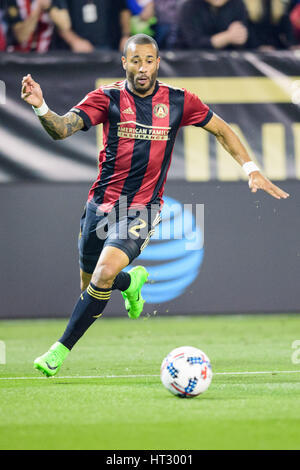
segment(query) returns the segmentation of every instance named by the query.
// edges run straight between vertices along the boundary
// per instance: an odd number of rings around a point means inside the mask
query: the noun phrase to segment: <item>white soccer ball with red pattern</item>
[[[184,346],[172,350],[162,362],[160,374],[161,380],[166,389],[170,391],[173,394],[182,397],[195,397],[205,392],[208,388],[212,380],[212,369],[210,361],[206,354],[199,349],[188,346]]]

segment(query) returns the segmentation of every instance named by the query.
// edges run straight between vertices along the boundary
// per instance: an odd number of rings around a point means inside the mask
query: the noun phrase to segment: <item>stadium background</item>
[[[300,69],[298,56],[292,52],[260,54],[219,52],[214,54],[193,52],[163,53],[160,80],[194,91],[236,130],[249,148],[250,154],[264,170],[265,174],[292,195],[288,201],[277,201],[263,193],[251,194],[245,178],[239,168],[209,134],[195,128],[186,128],[179,133],[165,195],[183,204],[203,204],[205,226],[198,227],[204,236],[204,250],[190,266],[187,254],[179,253],[174,260],[171,255],[162,260],[164,276],[159,277],[152,288],[162,292],[176,288],[180,295],[167,301],[150,299],[145,308],[145,314],[280,312],[299,312],[300,295],[297,283],[300,273],[299,210],[296,196],[300,174],[300,132],[299,91]],[[0,281],[3,292],[0,313],[0,318],[62,317],[69,316],[79,292],[77,241],[79,222],[89,187],[97,173],[97,157],[101,131],[95,128],[86,133],[79,133],[63,142],[53,142],[43,130],[29,106],[20,100],[20,81],[29,72],[41,85],[48,105],[59,114],[63,114],[95,87],[124,77],[119,54],[108,54],[83,56],[60,54],[41,56],[4,55],[0,57],[0,79],[6,84],[6,103],[0,103],[0,210],[1,216]],[[110,315],[123,315],[124,307],[119,295],[114,295],[106,311]],[[145,249],[145,255],[160,241],[154,241]],[[189,271],[195,274],[188,279]],[[152,259],[156,266],[160,261]]]

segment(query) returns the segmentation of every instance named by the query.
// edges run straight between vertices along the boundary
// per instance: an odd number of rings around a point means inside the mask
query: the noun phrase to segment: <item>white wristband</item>
[[[45,104],[45,100],[43,100],[43,102],[41,106],[37,108],[37,107],[32,106],[32,107],[34,111],[37,116],[42,116],[46,114],[49,110],[49,109],[46,103]]]
[[[251,161],[247,162],[242,166],[242,167],[244,171],[247,175],[248,177],[252,172],[256,171],[260,171],[259,167],[253,162]]]

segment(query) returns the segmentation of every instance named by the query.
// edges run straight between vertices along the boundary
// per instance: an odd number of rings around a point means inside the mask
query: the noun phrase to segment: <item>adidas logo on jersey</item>
[[[133,116],[134,113],[132,109],[130,108],[132,107],[128,107],[127,109],[122,112],[125,114],[132,114]]]

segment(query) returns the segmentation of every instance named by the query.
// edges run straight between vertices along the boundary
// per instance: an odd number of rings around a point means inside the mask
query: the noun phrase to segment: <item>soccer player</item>
[[[104,147],[99,156],[99,174],[89,193],[87,204],[81,220],[81,233],[79,241],[81,287],[82,291],[62,337],[42,356],[34,360],[34,366],[48,376],[55,375],[72,348],[86,331],[102,313],[114,289],[120,290],[125,300],[125,305],[130,318],[138,318],[142,312],[144,301],[141,295],[141,289],[147,279],[148,273],[144,267],[136,266],[128,272],[123,271],[140,253],[147,244],[158,222],[164,188],[176,135],[180,127],[190,125],[198,126],[215,135],[217,139],[249,175],[249,186],[252,192],[262,189],[277,199],[286,199],[289,195],[264,177],[257,166],[251,161],[245,148],[231,128],[195,95],[184,89],[174,88],[157,80],[160,61],[157,43],[150,36],[136,34],[127,41],[122,59],[123,68],[126,72],[126,80],[103,86],[87,94],[83,100],[63,116],[59,116],[46,106],[41,88],[30,75],[24,77],[22,83],[22,98],[33,107],[43,127],[53,139],[65,139],[80,130],[87,131],[90,127],[103,123]]]

